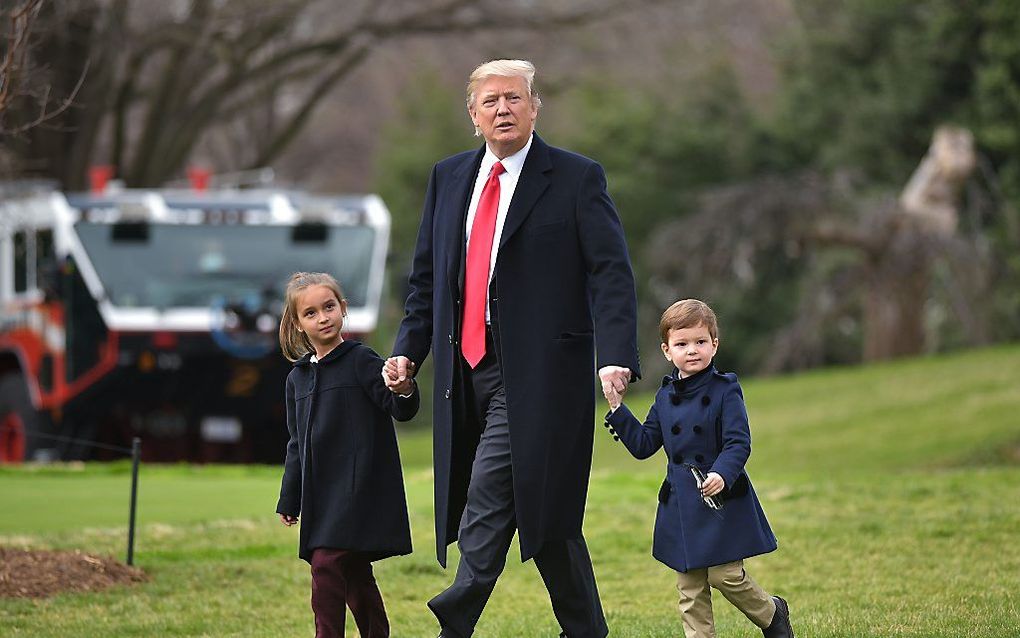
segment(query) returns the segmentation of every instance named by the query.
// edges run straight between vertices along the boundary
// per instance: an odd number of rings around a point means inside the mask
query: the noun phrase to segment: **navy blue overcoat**
[[[296,362],[286,381],[287,426],[290,434],[277,512],[300,517],[299,556],[310,562],[312,550],[322,547],[366,552],[371,560],[411,553],[411,538],[397,442],[392,417],[405,422],[416,414],[420,398],[416,388],[406,399],[388,391],[381,376],[384,361],[371,348],[355,341],[343,341],[316,363],[310,363],[310,353]]]
[[[535,135],[508,209],[490,287],[490,311],[506,395],[513,470],[514,498],[522,561],[533,557],[545,542],[580,536],[591,464],[595,414],[595,364],[627,366],[638,377],[635,286],[622,226],[607,191],[604,170],[593,160],[548,145]],[[431,350],[434,361],[434,460],[437,557],[445,567],[447,545],[456,540],[479,432],[465,415],[459,345],[465,221],[471,192],[485,147],[445,159],[434,166],[430,179],[409,280],[410,292],[392,354],[406,356],[420,366]]]
[[[722,564],[775,550],[778,544],[743,468],[750,454],[750,431],[741,389],[735,374],[719,372],[712,365],[685,379],[678,379],[676,374],[666,376],[643,425],[623,404],[605,419],[634,457],[644,460],[664,447],[667,458],[666,478],[660,491],[652,553],[657,560],[680,572]],[[688,463],[705,472],[717,472],[725,481],[728,497],[721,510],[712,510],[703,501]]]

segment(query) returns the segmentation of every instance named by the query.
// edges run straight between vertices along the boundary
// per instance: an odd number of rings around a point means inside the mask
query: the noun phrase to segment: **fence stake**
[[[137,490],[138,476],[141,448],[141,439],[135,436],[132,441],[132,477],[130,503],[130,512],[128,538],[127,557],[126,563],[130,566],[133,565],[133,557],[136,515]]]

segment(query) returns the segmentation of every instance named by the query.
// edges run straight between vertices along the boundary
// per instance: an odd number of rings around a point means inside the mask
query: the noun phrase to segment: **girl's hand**
[[[403,382],[399,382],[388,386],[393,393],[404,396],[411,394],[414,388],[414,380],[411,378],[407,378]]]
[[[282,523],[286,526],[292,526],[298,523],[298,517],[285,514],[279,514],[280,519]]]
[[[708,497],[716,495],[724,489],[725,485],[724,479],[717,472],[709,472],[706,477],[702,485],[702,495]]]

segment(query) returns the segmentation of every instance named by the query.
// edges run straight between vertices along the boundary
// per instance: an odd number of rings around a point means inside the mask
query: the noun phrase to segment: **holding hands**
[[[407,395],[411,393],[414,387],[415,363],[403,355],[388,358],[384,365],[381,373],[386,387],[394,393],[401,395]]]
[[[611,408],[614,412],[618,408],[622,401],[627,389],[631,376],[631,369],[619,366],[605,366],[599,370],[599,377],[601,382],[603,393]]]

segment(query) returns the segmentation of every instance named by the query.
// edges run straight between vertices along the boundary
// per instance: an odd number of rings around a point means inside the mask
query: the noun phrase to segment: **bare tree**
[[[210,129],[242,121],[252,122],[250,167],[269,164],[295,138],[324,99],[378,47],[401,38],[497,30],[545,31],[583,25],[657,0],[565,0],[551,4],[487,0],[367,0],[345,3],[342,10],[329,0],[199,0],[158,3],[135,0],[68,0],[37,7],[38,43],[28,52],[40,72],[32,74],[35,86],[52,86],[58,95],[71,95],[86,66],[89,72],[71,108],[14,140],[11,148],[27,170],[55,177],[70,189],[83,186],[89,163],[112,163],[129,186],[157,185],[180,172],[196,145]],[[21,102],[8,114],[17,125],[32,118]]]
[[[42,4],[42,0],[27,0],[0,11],[0,18],[3,22],[3,48],[0,57],[0,119],[17,93],[24,79],[26,66],[25,61],[28,51],[28,42],[32,23]]]
[[[29,81],[32,71],[29,54],[32,44],[33,27],[43,4],[43,0],[23,0],[0,10],[0,24],[2,24],[3,46],[0,56],[0,138],[18,134],[57,117],[69,107],[84,75],[70,95],[60,100],[54,109],[48,86],[31,85]],[[11,106],[21,99],[29,108],[36,107],[34,115],[29,111],[27,118],[14,128],[7,125],[7,113]]]
[[[975,168],[976,158],[972,134],[967,130],[945,126],[936,130],[931,147],[895,204],[879,207],[877,215],[864,216],[865,223],[850,227],[845,225],[827,224],[817,226],[809,236],[812,240],[855,248],[864,255],[866,286],[864,310],[863,359],[868,361],[921,353],[926,345],[925,311],[936,260],[961,253],[957,235],[959,196],[964,184]],[[981,340],[986,339],[986,331],[974,325]]]

